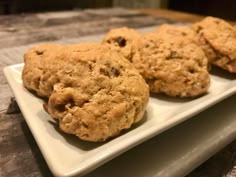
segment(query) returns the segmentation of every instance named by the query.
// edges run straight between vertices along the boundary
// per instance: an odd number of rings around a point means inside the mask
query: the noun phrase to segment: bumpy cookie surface
[[[55,66],[55,70],[52,66],[54,65],[51,63],[56,63],[56,59],[58,54],[63,50],[63,46],[62,45],[52,44],[44,44],[32,48],[27,51],[24,56],[24,63],[25,63],[22,74],[22,78],[24,86],[28,89],[35,92],[38,96],[45,97],[49,97],[53,89],[53,85],[58,82],[55,75],[54,74],[57,64]]]
[[[102,42],[103,43],[109,44],[114,49],[118,52],[122,54],[126,59],[130,60],[132,57],[134,48],[134,44],[137,39],[141,37],[141,34],[137,31],[133,29],[125,27],[123,27],[121,28],[113,29],[108,32],[105,36]]]
[[[177,36],[177,37],[180,36],[181,38],[181,36],[197,44],[199,43],[198,39],[197,34],[190,26],[185,26],[166,24],[162,24],[164,25],[159,26],[156,31],[153,32],[158,32],[158,34],[174,36],[174,37]]]
[[[134,123],[140,121],[144,114],[149,96],[149,90],[147,85],[140,74],[129,62],[116,52],[110,50],[106,45],[90,44],[79,44],[71,46],[65,46],[57,50],[57,54],[51,55],[50,59],[45,59],[44,66],[49,65],[53,65],[42,69],[41,77],[39,83],[39,87],[46,85],[52,87],[47,94],[49,93],[48,111],[51,116],[59,120],[59,126],[64,132],[75,135],[84,140],[91,141],[104,141],[109,138],[118,135],[121,130],[129,128]],[[35,65],[35,67],[41,67],[41,65]],[[43,75],[51,75],[46,77]]]
[[[206,17],[206,18],[199,22],[193,25],[193,29],[198,33],[200,43],[206,54],[209,60],[209,62],[233,73],[236,73],[236,32],[233,26],[221,19],[212,17]]]
[[[139,71],[149,85],[150,87],[150,91],[156,93],[164,93],[171,96],[188,97],[192,97],[200,95],[207,91],[210,83],[209,75],[207,69],[207,59],[204,54],[204,53],[200,47],[190,40],[181,36],[178,36],[170,34],[165,34],[165,32],[160,31],[153,33],[149,33],[145,35],[137,42],[136,51],[132,59],[132,62]]]

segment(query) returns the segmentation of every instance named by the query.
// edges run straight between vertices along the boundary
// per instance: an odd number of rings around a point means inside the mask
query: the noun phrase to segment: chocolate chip
[[[120,74],[119,70],[115,69],[117,68],[112,67],[111,70],[112,73],[114,77],[118,77]]]
[[[201,32],[203,28],[200,26],[198,26],[196,30],[197,33],[200,33]]]
[[[126,40],[125,39],[121,37],[117,37],[115,40],[119,45],[120,47],[124,47],[126,44]]]
[[[100,68],[100,72],[101,74],[106,76],[110,78],[114,77],[118,77],[120,75],[120,71],[117,69],[113,67],[105,69],[104,68]]]
[[[67,103],[70,108],[74,107],[75,106],[75,102],[72,98],[68,100],[68,103]]]
[[[188,70],[190,71],[189,72],[193,74],[194,72],[195,74],[195,70],[192,68]]]
[[[35,51],[37,55],[42,55],[44,52],[45,51],[41,51],[37,50]]]
[[[66,104],[60,104],[56,105],[55,109],[59,112],[64,112],[66,110],[65,105]]]
[[[109,76],[109,72],[103,68],[100,68],[100,72],[102,75]]]

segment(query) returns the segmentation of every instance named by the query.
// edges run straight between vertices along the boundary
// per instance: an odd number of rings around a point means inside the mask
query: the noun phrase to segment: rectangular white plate
[[[144,121],[130,130],[115,138],[107,142],[98,144],[85,142],[80,140],[74,136],[65,134],[61,132],[56,124],[53,120],[42,108],[43,101],[32,94],[25,89],[22,84],[21,75],[23,64],[16,65],[12,65],[4,68],[4,72],[7,79],[27,123],[33,135],[36,140],[49,167],[55,176],[65,176],[83,175],[131,148],[156,135],[191,117],[192,116],[231,95],[236,92],[236,75],[228,75],[223,72],[211,76],[211,86],[207,95],[194,99],[186,99],[170,98],[166,96],[159,96],[151,97],[147,109]]]

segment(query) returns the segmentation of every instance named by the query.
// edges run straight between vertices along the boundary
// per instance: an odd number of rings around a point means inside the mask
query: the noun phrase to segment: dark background
[[[232,20],[236,20],[236,1],[234,0],[189,0],[170,0],[169,3],[168,8],[171,9],[182,11],[199,14],[204,15],[208,15],[219,17],[226,19]]]
[[[91,8],[112,7],[112,0],[0,0],[0,14],[7,14],[24,13],[39,12],[48,11],[67,10],[76,9],[76,8],[80,9]]]
[[[48,11],[67,10],[76,9],[95,8],[114,7],[114,0],[0,0],[0,14],[7,14],[24,13],[39,12]],[[231,20],[236,20],[236,0],[225,0],[221,1],[209,0],[165,0],[165,7],[160,8],[164,8],[181,11],[204,15],[209,15],[223,18]],[[152,0],[146,0],[143,4],[145,9],[145,3],[148,4]],[[119,5],[119,0],[116,0],[116,6]],[[132,0],[127,1],[127,3],[132,4]],[[124,0],[121,4],[121,6],[124,5]],[[133,0],[135,5],[136,1]],[[157,7],[152,7],[155,8]]]

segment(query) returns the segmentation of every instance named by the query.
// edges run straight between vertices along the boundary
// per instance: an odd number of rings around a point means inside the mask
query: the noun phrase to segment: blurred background
[[[206,0],[202,1],[198,0],[144,0],[146,1],[140,0],[36,0],[0,0],[0,14],[8,14],[27,13],[49,11],[67,10],[76,9],[95,8],[118,7],[132,8],[136,9],[141,8],[160,8],[169,9],[188,12],[197,14],[206,15],[210,15],[219,17],[231,20],[236,20],[236,0],[226,0],[222,1]]]

